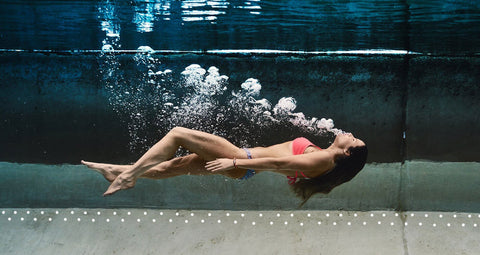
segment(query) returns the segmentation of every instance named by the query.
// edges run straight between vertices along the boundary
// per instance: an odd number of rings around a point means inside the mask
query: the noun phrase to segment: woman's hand
[[[213,172],[219,171],[223,171],[230,170],[235,168],[233,161],[233,159],[224,158],[220,158],[206,163],[206,170]]]

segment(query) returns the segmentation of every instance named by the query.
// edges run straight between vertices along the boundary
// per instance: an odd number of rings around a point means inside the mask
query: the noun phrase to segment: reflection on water
[[[134,17],[132,21],[136,26],[137,32],[153,32],[155,22],[160,20],[176,22],[175,18],[179,18],[180,22],[192,22],[205,21],[211,24],[216,24],[216,20],[221,16],[228,15],[229,10],[237,8],[246,10],[251,14],[259,15],[261,12],[260,0],[244,1],[237,3],[233,3],[223,0],[196,0],[178,1],[162,0],[140,1],[136,0],[133,4],[134,13]],[[112,4],[109,0],[105,4]]]
[[[416,1],[382,0],[336,1],[332,0],[304,1],[274,0],[193,0],[179,1],[167,0],[121,1],[117,0],[87,1],[73,0],[69,1],[60,0],[56,1],[0,1],[0,49],[83,50],[99,49],[101,37],[117,38],[122,36],[122,49],[135,49],[142,45],[148,45],[155,49],[174,50],[247,49],[303,50],[308,51],[383,49],[405,50],[425,53],[457,55],[478,53],[480,49],[480,1],[462,0],[438,0]]]

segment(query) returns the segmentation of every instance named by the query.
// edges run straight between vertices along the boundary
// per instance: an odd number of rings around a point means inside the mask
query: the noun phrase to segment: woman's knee
[[[177,139],[180,138],[185,138],[191,131],[190,129],[182,127],[174,127],[169,131],[168,135],[172,136],[172,137]]]

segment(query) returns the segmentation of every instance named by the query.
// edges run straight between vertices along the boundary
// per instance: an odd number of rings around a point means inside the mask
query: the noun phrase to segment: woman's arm
[[[283,171],[290,171],[294,172],[300,170],[307,174],[308,173],[323,174],[321,173],[326,172],[334,166],[333,160],[328,152],[321,151],[312,153],[276,158],[267,158],[245,159],[235,159],[236,168],[274,171],[282,170]],[[235,168],[233,161],[233,159],[222,158],[207,163],[206,169],[213,172],[230,170]]]

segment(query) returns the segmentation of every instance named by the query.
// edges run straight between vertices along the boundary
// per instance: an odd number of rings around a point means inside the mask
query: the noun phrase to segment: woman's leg
[[[121,173],[112,183],[104,195],[110,195],[122,189],[126,189],[134,187],[137,178],[149,169],[162,162],[167,161],[173,157],[179,147],[183,147],[191,152],[196,154],[205,161],[209,161],[218,158],[245,158],[246,156],[243,150],[235,146],[223,138],[210,134],[199,131],[178,127],[173,129],[158,142],[147,151],[137,162],[128,169]]]
[[[228,177],[237,178],[244,176],[245,170],[241,169],[225,172],[213,173],[205,169],[205,163],[207,162],[195,154],[189,154],[191,155],[176,158],[163,162],[152,167],[143,173],[139,178],[162,179],[183,175],[205,175],[222,174]],[[131,167],[131,165],[122,165],[99,163],[82,161],[83,164],[101,174],[110,182],[114,181],[116,177]]]

